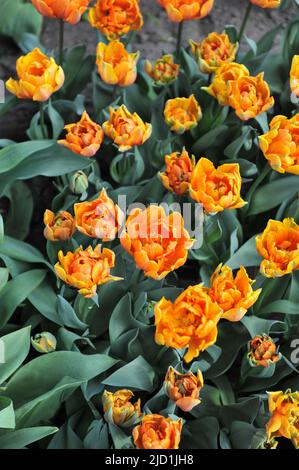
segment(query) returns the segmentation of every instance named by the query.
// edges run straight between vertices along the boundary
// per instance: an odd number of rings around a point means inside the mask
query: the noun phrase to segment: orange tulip
[[[211,287],[209,291],[209,294],[213,301],[219,305],[223,311],[222,318],[235,322],[241,320],[248,310],[256,301],[261,293],[262,289],[254,291],[252,287],[253,282],[249,277],[245,268],[242,265],[234,278],[232,270],[227,266],[219,265],[215,271],[211,278]]]
[[[292,60],[292,63],[290,73],[290,85],[292,93],[294,93],[296,97],[299,97],[299,55],[295,55]]]
[[[293,445],[297,450],[299,447],[299,391],[292,392],[288,390],[284,393],[281,391],[268,392],[269,410],[272,416],[266,426],[267,435],[269,440],[276,437],[283,437],[292,440]]]
[[[74,208],[76,225],[77,229],[82,233],[90,237],[102,239],[104,241],[113,240],[122,224],[123,223],[124,215],[120,208],[108,197],[105,189],[103,189],[97,199],[90,201],[75,204]]]
[[[131,401],[135,394],[130,390],[125,389],[121,389],[116,391],[115,393],[109,392],[105,390],[102,396],[104,415],[107,422],[123,427],[129,427],[135,425],[140,418],[141,414],[141,402],[139,398],[134,404]]]
[[[174,22],[181,22],[186,20],[190,20],[201,19],[208,15],[211,11],[213,7],[214,0],[158,0],[158,3],[163,7],[164,7],[170,20]]]
[[[253,4],[265,9],[268,8],[277,8],[280,6],[281,2],[281,0],[250,0],[252,4]]]
[[[75,231],[75,222],[73,216],[69,212],[65,211],[59,212],[57,216],[51,211],[47,209],[44,214],[44,225],[45,223],[44,235],[47,240],[54,241],[65,241],[72,237]]]
[[[15,95],[20,99],[28,99],[41,102],[47,101],[52,94],[57,91],[63,86],[65,78],[63,70],[60,66],[58,66],[53,58],[50,58],[44,54],[37,48],[26,55],[19,58],[16,63],[16,69],[19,80],[15,80],[11,78],[6,82],[6,86],[9,92]]]
[[[176,80],[179,75],[180,66],[174,63],[173,55],[164,55],[158,59],[153,66],[149,61],[146,61],[145,70],[149,76],[153,79],[155,85],[160,86],[165,85],[171,83]]]
[[[62,281],[78,290],[80,294],[87,298],[93,297],[96,293],[97,286],[113,281],[121,280],[121,278],[115,277],[110,274],[110,269],[114,267],[115,263],[115,255],[113,251],[105,248],[101,251],[101,245],[97,245],[93,250],[91,246],[84,250],[81,245],[75,252],[68,252],[65,256],[62,251],[59,251],[58,256],[59,261],[54,267],[56,274]]]
[[[242,76],[236,80],[229,82],[228,90],[229,104],[235,111],[237,115],[240,119],[245,121],[249,119],[254,118],[271,108],[274,104],[274,99],[271,95],[269,86],[263,78],[263,73],[261,73],[255,77]]]
[[[265,334],[254,337],[248,344],[248,352],[247,356],[252,367],[262,366],[263,367],[268,367],[276,362],[281,359],[281,354],[277,353],[277,349],[275,344],[271,337]]]
[[[175,270],[185,264],[188,255],[188,251],[192,246],[194,242],[190,237],[188,232],[184,227],[184,220],[179,212],[174,212],[169,215],[166,214],[163,208],[155,205],[151,205],[144,211],[138,208],[132,211],[128,217],[126,223],[126,230],[123,231],[120,237],[121,244],[128,253],[133,257],[136,264],[139,269],[143,270],[145,275],[154,279],[160,280],[166,277],[170,272]]]
[[[146,123],[139,117],[137,113],[131,114],[128,110],[125,105],[121,105],[117,110],[110,107],[110,119],[103,124],[103,128],[106,135],[111,138],[118,147],[120,152],[125,152],[135,146],[139,146],[144,144],[144,142],[150,138],[152,131],[152,124]]]
[[[155,339],[158,344],[178,349],[189,347],[184,357],[185,361],[189,362],[203,351],[216,342],[218,330],[217,326],[222,314],[221,308],[212,300],[208,294],[208,289],[200,285],[188,287],[173,303],[163,298],[155,305],[155,320],[156,330]]]
[[[71,24],[77,24],[81,20],[81,16],[84,14],[92,0],[32,0],[32,3],[40,14],[46,17],[57,19],[61,19]]]
[[[153,450],[162,449],[178,449],[181,437],[181,434],[183,423],[182,419],[174,420],[170,418],[166,418],[157,414],[151,414],[143,417],[141,424],[137,426],[133,429],[133,438],[135,446],[139,449],[149,449]]]
[[[249,71],[244,65],[233,62],[234,63],[225,63],[218,68],[217,69],[212,82],[209,87],[202,87],[202,89],[217,99],[220,105],[225,106],[229,106],[229,93],[231,88],[230,83],[236,80],[241,77],[249,76]]]
[[[135,53],[128,53],[124,45],[121,41],[115,40],[106,45],[105,43],[99,43],[97,47],[96,60],[100,77],[106,83],[112,85],[117,85],[121,87],[127,87],[131,85],[135,82],[137,75],[137,69],[136,65],[139,57],[139,52]]]
[[[195,165],[195,157],[193,156],[190,158],[188,153],[185,149],[181,152],[175,152],[169,155],[166,155],[165,158],[166,168],[164,172],[159,174],[163,184],[168,190],[172,191],[177,194],[181,195],[185,193],[188,189],[190,184],[192,173],[194,169]]]
[[[101,126],[91,120],[91,119],[85,110],[79,122],[71,124],[66,125],[64,129],[65,129],[67,133],[65,139],[57,141],[58,143],[64,146],[73,152],[81,155],[87,157],[91,157],[95,155],[100,148],[103,142],[104,134]]]
[[[139,5],[139,0],[97,0],[93,8],[90,9],[88,18],[92,27],[99,29],[102,33],[109,40],[117,39],[133,30],[140,30],[143,24],[143,20]]]
[[[270,124],[270,130],[265,134],[259,137],[259,144],[262,151],[272,168],[274,170],[280,173],[292,173],[298,175],[299,173],[299,113],[289,119],[280,115],[275,117]]]
[[[292,218],[285,218],[283,221],[269,220],[266,228],[263,233],[256,237],[256,242],[257,250],[263,258],[261,265],[261,273],[268,278],[280,277],[299,269],[299,227]]]
[[[229,37],[226,33],[219,34],[215,32],[211,32],[202,42],[198,43],[192,40],[190,42],[191,50],[195,57],[201,71],[209,74],[215,72],[219,67],[225,63],[229,63],[234,61],[238,47],[238,44],[231,44]]]
[[[192,95],[188,98],[179,98],[169,99],[166,103],[164,111],[164,116],[167,123],[170,127],[171,131],[176,133],[181,134],[197,126],[198,122],[202,117],[202,112],[200,107],[194,95]]]
[[[239,167],[239,164],[223,164],[216,169],[211,161],[205,158],[201,158],[197,163],[191,179],[190,188],[190,195],[192,199],[202,204],[207,213],[215,213],[220,212],[226,209],[235,209],[243,207],[246,203],[241,197],[241,184],[242,184]]]
[[[168,369],[164,382],[164,390],[168,397],[175,402],[176,406],[178,407],[183,411],[188,412],[201,403],[199,396],[200,392],[203,387],[203,378],[202,374],[200,370],[198,370],[196,375],[191,372],[185,373],[181,373],[179,372],[171,366]]]

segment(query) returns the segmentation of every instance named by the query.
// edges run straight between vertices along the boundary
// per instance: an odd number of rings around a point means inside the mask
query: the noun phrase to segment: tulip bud
[[[31,337],[31,343],[34,349],[39,352],[42,353],[49,353],[55,351],[56,349],[57,342],[55,336],[48,332],[44,332],[37,334],[33,337]]]
[[[184,374],[179,372],[171,366],[170,366],[167,371],[164,383],[164,390],[167,395],[171,400],[175,401],[176,405],[181,409],[186,412],[190,411],[201,402],[199,395],[201,390],[203,386],[203,378],[202,374],[199,369],[196,375],[190,372]]]
[[[249,360],[250,366],[254,367],[260,366],[267,367],[281,359],[281,354],[277,352],[276,346],[271,337],[264,334],[260,336],[255,336],[248,344],[248,349],[249,351],[247,356]]]
[[[103,406],[105,415],[104,416],[106,421],[115,425],[125,427],[129,427],[135,425],[140,419],[141,415],[140,402],[139,398],[135,404],[131,403],[131,400],[134,395],[132,391],[123,389],[115,392],[116,393],[109,392],[105,390],[102,397]]]
[[[75,194],[82,194],[86,191],[87,191],[89,184],[88,179],[86,175],[83,171],[77,171],[76,173],[72,175],[70,179],[69,186],[70,190]]]

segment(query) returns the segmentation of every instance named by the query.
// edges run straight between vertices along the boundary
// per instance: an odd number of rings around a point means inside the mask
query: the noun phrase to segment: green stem
[[[112,100],[115,101],[117,97],[118,93],[118,85],[114,85],[112,95]]]
[[[240,44],[243,37],[245,30],[247,22],[249,18],[252,7],[252,4],[249,0],[248,5],[248,7],[247,7],[245,15],[242,23],[238,37],[238,41]]]
[[[44,106],[44,102],[40,102],[40,123],[41,127],[42,135],[44,138],[47,138],[47,131],[45,123],[45,117]]]
[[[182,37],[184,22],[185,21],[181,21],[178,25],[177,42],[176,50],[176,54],[177,58],[179,55],[180,49],[181,47]]]
[[[64,51],[64,20],[60,19],[62,20],[59,20],[59,65],[62,65],[63,61]]]

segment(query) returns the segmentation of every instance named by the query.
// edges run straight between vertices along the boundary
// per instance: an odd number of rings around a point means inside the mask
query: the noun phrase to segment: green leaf
[[[254,236],[243,244],[226,263],[230,267],[233,269],[239,269],[241,265],[246,267],[255,266],[259,266],[261,262],[261,258],[257,251],[256,246],[256,236]]]
[[[9,334],[1,337],[1,340],[4,345],[5,362],[0,365],[0,385],[4,383],[19,367],[23,363],[27,356],[30,348],[30,326],[23,328]]]
[[[9,272],[7,268],[0,268],[0,293],[3,288],[4,288],[7,283],[9,276]]]
[[[8,256],[16,260],[25,262],[30,263],[39,263],[46,264],[46,261],[42,254],[35,248],[31,245],[7,236],[6,235],[2,243],[0,243],[0,255]]]
[[[31,192],[28,186],[23,181],[18,181],[13,186],[5,195],[9,199],[10,203],[9,211],[5,223],[5,234],[23,241],[26,238],[29,232],[33,211],[33,200]]]
[[[21,274],[17,276],[6,284],[0,294],[0,303],[1,307],[0,320],[0,329],[4,326],[11,317],[16,309],[44,279],[46,275],[46,270],[32,270]]]
[[[153,369],[150,365],[142,356],[138,356],[136,359],[122,367],[115,372],[103,381],[103,384],[111,386],[120,388],[125,387],[135,390],[144,390],[150,392],[153,390],[153,386],[155,375],[155,373]]]
[[[27,3],[23,0],[14,0],[12,3],[11,0],[2,0],[0,6],[0,34],[13,38],[17,43],[21,41],[24,33],[32,33],[38,35],[40,34],[42,25],[42,17],[33,6],[32,4]]]
[[[9,432],[1,436],[0,437],[0,449],[21,449],[32,443],[40,440],[58,431],[58,428],[54,427],[46,426],[39,426],[41,427],[36,427],[21,429],[15,431]]]
[[[6,397],[0,397],[0,429],[14,429],[15,427],[15,416],[13,406],[11,399],[10,399]]]

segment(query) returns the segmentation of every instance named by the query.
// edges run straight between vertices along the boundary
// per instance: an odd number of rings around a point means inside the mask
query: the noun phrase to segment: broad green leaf
[[[260,266],[261,258],[257,251],[256,246],[256,235],[242,245],[234,254],[225,264],[226,264],[233,269],[239,269],[241,265],[246,267],[255,266]]]
[[[1,337],[1,340],[4,345],[4,354],[5,362],[2,364],[0,364],[0,385],[4,383],[20,366],[23,363],[27,356],[30,348],[30,326],[23,328],[9,334]]]
[[[132,389],[139,390],[152,391],[155,376],[155,372],[148,362],[141,356],[136,358],[136,359],[122,367],[115,372],[104,380],[103,379],[103,384],[115,387],[121,388],[126,387]]]
[[[46,426],[39,426],[41,427],[36,427],[21,429],[9,432],[8,432],[0,437],[0,449],[21,449],[27,446],[32,443],[40,440],[58,431],[58,428],[54,427]]]
[[[0,429],[14,429],[15,427],[15,416],[12,402],[10,398],[0,396]]]

